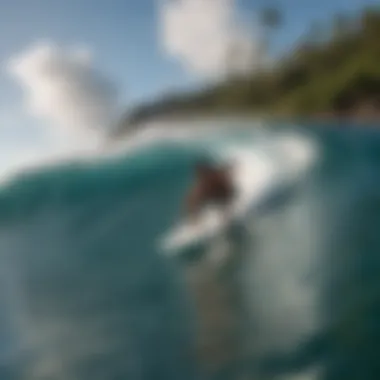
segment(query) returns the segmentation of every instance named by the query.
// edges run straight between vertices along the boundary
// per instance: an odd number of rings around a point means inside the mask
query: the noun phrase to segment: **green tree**
[[[149,118],[174,114],[182,115],[200,112],[221,112],[238,111],[280,113],[291,115],[301,115],[345,113],[350,114],[361,108],[365,112],[380,112],[380,23],[380,9],[367,9],[355,18],[349,19],[344,15],[337,15],[331,22],[331,27],[315,23],[302,46],[297,46],[295,50],[290,49],[284,59],[270,70],[252,71],[247,78],[231,77],[210,87],[191,94],[175,95],[138,108],[130,114],[129,121],[143,121]],[[281,13],[275,8],[264,8],[260,14],[261,26],[265,30],[268,41],[269,34],[277,30],[283,22]],[[229,57],[231,62],[226,61],[226,65],[231,64],[231,70],[236,63],[235,59],[239,54],[239,46],[231,46]],[[322,39],[319,32],[328,34]]]

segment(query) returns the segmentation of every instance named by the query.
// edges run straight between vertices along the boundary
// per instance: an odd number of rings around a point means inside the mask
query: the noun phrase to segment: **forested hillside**
[[[322,31],[312,30],[308,37],[299,43],[272,67],[253,72],[247,77],[242,78],[232,77],[216,85],[191,93],[175,94],[152,103],[139,106],[127,114],[122,123],[122,128],[157,117],[179,116],[200,113],[248,113],[264,115],[295,116],[341,115],[350,116],[377,116],[380,109],[380,8],[364,9],[361,14],[354,18],[341,15],[334,18],[327,29],[329,35],[319,36]]]

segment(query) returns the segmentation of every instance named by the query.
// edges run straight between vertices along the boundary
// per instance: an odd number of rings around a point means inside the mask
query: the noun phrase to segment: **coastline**
[[[363,127],[380,127],[380,109],[373,112],[369,112],[365,113],[361,112],[324,112],[306,115],[295,115],[276,113],[237,112],[212,112],[176,113],[153,115],[149,117],[143,118],[137,121],[129,120],[124,121],[115,133],[115,137],[121,137],[139,129],[152,122],[163,124],[167,123],[171,125],[182,122],[187,122],[210,121],[214,122],[219,120],[224,123],[230,120],[232,122],[238,120],[249,123],[258,121],[270,125],[281,123],[303,125],[308,126],[318,124],[325,126],[336,127],[353,125]]]

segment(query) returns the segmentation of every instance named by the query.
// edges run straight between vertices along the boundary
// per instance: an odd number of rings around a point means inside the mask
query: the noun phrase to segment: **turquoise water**
[[[259,129],[254,128],[189,133],[185,136],[157,141],[117,156],[98,159],[88,163],[72,163],[22,174],[2,188],[0,195],[0,302],[1,378],[31,379],[150,379],[238,378],[239,372],[250,373],[260,378],[279,378],[301,374],[307,378],[340,379],[379,378],[378,350],[380,277],[380,137],[376,130],[319,128],[301,129],[287,127]],[[194,354],[199,322],[194,294],[187,283],[185,273],[216,249],[212,242],[200,249],[192,260],[178,260],[164,255],[158,242],[177,222],[181,211],[181,202],[192,177],[192,166],[198,158],[206,154],[220,160],[230,148],[263,151],[262,159],[276,166],[283,162],[272,142],[289,136],[293,139],[301,138],[318,152],[308,170],[281,195],[267,201],[259,216],[247,218],[242,236],[233,238],[229,254],[237,258],[225,281],[235,279],[236,302],[229,305],[239,320],[237,338],[238,362],[228,361],[210,373]]]

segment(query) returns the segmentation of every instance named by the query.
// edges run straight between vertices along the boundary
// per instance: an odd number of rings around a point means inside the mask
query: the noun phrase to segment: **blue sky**
[[[96,63],[116,81],[120,84],[125,100],[139,100],[173,88],[183,88],[197,80],[160,51],[160,42],[157,33],[157,9],[159,1],[149,0],[0,0],[0,60],[3,62],[13,55],[38,39],[47,38],[60,43],[82,43],[92,48],[95,54]],[[277,48],[284,50],[305,31],[313,20],[328,20],[334,12],[359,10],[365,3],[376,3],[376,1],[356,0],[275,0],[272,4],[279,4],[284,11],[286,23],[275,42]],[[0,104],[17,101],[20,94],[16,87],[3,72],[0,78]],[[239,0],[242,9],[252,12],[269,0]]]
[[[48,39],[58,44],[71,45],[82,44],[90,48],[94,53],[96,66],[116,83],[121,93],[121,103],[127,106],[162,93],[167,93],[174,89],[190,88],[200,83],[201,79],[188,71],[178,62],[169,57],[162,49],[162,43],[158,30],[158,8],[161,0],[0,0],[0,61],[2,65],[0,76],[0,139],[8,139],[12,143],[26,140],[28,144],[34,140],[41,122],[25,114],[23,103],[23,91],[4,69],[4,65],[9,59],[40,39]],[[379,2],[374,0],[271,0],[272,4],[280,6],[284,13],[285,25],[276,36],[274,46],[276,51],[286,51],[310,26],[314,20],[327,21],[335,12],[342,11],[355,12],[366,4]],[[262,6],[269,3],[269,0],[237,0],[238,7],[247,15]],[[45,143],[40,135],[39,140],[41,144]]]

